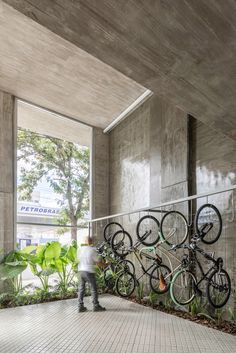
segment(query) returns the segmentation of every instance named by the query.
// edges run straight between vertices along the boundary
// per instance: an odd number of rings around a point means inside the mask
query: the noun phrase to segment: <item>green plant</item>
[[[16,296],[12,293],[3,293],[1,294],[0,295],[0,308],[3,308],[8,306],[9,304],[10,303],[14,301],[15,297]]]
[[[236,321],[236,290],[234,289],[232,290],[233,302],[233,308],[229,308],[228,311],[230,316],[230,320],[234,322]]]
[[[218,325],[220,325],[222,321],[224,316],[227,312],[227,309],[223,308],[219,308],[215,310],[215,318]]]
[[[57,273],[59,277],[59,282],[58,287],[60,291],[65,294],[70,286],[71,286],[74,281],[75,283],[75,275],[77,271],[77,247],[76,242],[73,242],[72,244],[68,246],[66,245],[61,247],[59,256],[53,261],[50,265]]]
[[[26,247],[22,252],[29,264],[32,273],[39,278],[44,292],[49,292],[49,276],[55,272],[55,266],[53,269],[53,266],[60,255],[61,247],[58,242],[50,242],[44,245],[39,245],[36,247]]]
[[[164,294],[164,299],[163,306],[167,309],[171,309],[173,306],[173,302],[170,296],[170,293],[168,292]]]
[[[104,277],[104,273],[102,268],[98,266],[96,266],[95,271],[96,281],[98,289],[100,293],[103,292],[106,286],[105,285]]]
[[[158,294],[153,291],[152,290],[149,294],[148,299],[152,307],[153,307],[157,304],[158,298]]]
[[[215,321],[215,319],[209,314],[205,312],[201,312],[196,315],[199,317],[204,317],[209,320],[211,321]]]
[[[141,302],[144,296],[144,284],[142,281],[140,284],[139,282],[136,288],[136,296],[139,302]]]
[[[234,309],[230,308],[228,309],[229,317],[230,321],[236,322],[235,321],[235,313]]]
[[[205,314],[206,312],[205,305],[204,305],[201,297],[195,297],[191,303],[189,305],[189,311],[191,315],[192,316],[194,317],[201,314]]]
[[[0,265],[0,279],[4,281],[9,280],[12,285],[13,291],[16,295],[17,294],[22,290],[22,272],[26,269],[28,264],[25,258],[22,254],[21,252],[16,250],[11,252],[4,258],[2,263]]]

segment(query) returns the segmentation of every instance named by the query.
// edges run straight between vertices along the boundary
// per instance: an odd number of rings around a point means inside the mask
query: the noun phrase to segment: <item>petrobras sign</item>
[[[46,216],[55,216],[59,214],[60,210],[61,209],[56,208],[39,206],[34,206],[24,205],[20,204],[22,205],[18,205],[18,213],[27,214],[37,215]]]

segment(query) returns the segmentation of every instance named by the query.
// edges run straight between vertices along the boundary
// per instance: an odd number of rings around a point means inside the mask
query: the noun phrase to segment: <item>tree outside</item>
[[[59,197],[57,202],[62,207],[57,219],[58,224],[63,225],[69,224],[72,226],[71,231],[71,238],[77,240],[77,228],[78,220],[82,218],[89,211],[89,149],[70,142],[61,140],[53,137],[43,136],[28,130],[22,129],[18,129],[18,151],[17,160],[22,161],[20,171],[20,181],[18,187],[19,200],[23,200],[30,201],[33,191],[40,181],[44,178],[52,189]]]

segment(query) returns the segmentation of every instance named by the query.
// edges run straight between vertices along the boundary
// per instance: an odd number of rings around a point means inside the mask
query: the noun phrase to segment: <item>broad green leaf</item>
[[[71,246],[70,246],[68,250],[67,255],[68,259],[72,262],[76,261],[77,257],[77,251],[75,247]]]
[[[27,265],[25,266],[10,266],[2,264],[0,266],[0,279],[4,280],[14,278],[21,274],[27,267]]]
[[[59,259],[55,261],[55,267],[57,272],[63,272],[63,270],[65,266],[62,261],[63,260]]]
[[[29,265],[31,271],[34,275],[38,276],[38,270],[36,265],[31,263]]]
[[[15,267],[20,266],[26,266],[27,268],[27,262],[25,261],[15,261],[13,262],[5,262],[6,265]]]
[[[59,242],[53,242],[46,248],[45,253],[45,259],[49,260],[52,259],[56,259],[60,257],[61,250],[61,246]]]
[[[13,262],[18,260],[22,257],[21,256],[18,251],[12,251],[5,257],[4,262]]]
[[[28,246],[23,249],[20,251],[19,252],[19,253],[24,254],[30,254],[35,251],[36,251],[37,247],[37,246],[30,245],[32,246]]]

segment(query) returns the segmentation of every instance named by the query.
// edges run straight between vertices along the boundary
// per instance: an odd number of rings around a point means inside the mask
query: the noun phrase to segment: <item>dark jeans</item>
[[[80,306],[83,305],[83,300],[85,292],[85,285],[87,281],[90,284],[91,288],[92,301],[94,305],[95,306],[99,304],[98,299],[98,295],[96,281],[95,274],[93,273],[82,271],[80,271],[80,283],[78,295],[79,304]]]

